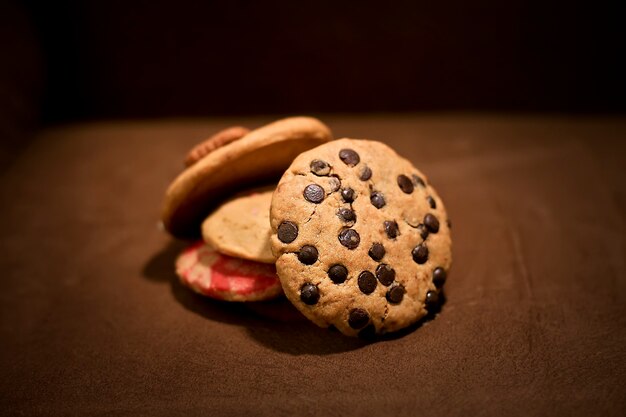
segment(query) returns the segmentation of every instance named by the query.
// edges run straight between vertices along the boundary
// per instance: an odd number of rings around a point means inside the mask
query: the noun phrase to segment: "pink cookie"
[[[273,264],[264,264],[232,257],[219,253],[201,241],[186,248],[178,257],[176,261],[176,271],[182,283],[200,294],[216,299],[228,301],[259,301],[273,299],[282,294],[282,288]]]

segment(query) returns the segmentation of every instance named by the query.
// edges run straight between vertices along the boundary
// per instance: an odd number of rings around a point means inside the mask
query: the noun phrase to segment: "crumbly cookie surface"
[[[436,304],[451,263],[451,243],[449,223],[443,203],[424,175],[408,161],[380,142],[350,139],[341,139],[317,147],[299,155],[282,177],[273,196],[270,215],[272,231],[271,244],[275,255],[277,272],[287,297],[304,315],[321,327],[334,326],[344,334],[353,336],[362,333],[383,333],[399,330],[415,322],[426,314],[428,306]]]
[[[204,241],[221,253],[232,256],[259,262],[273,264],[275,260],[270,247],[270,237],[271,233],[269,217],[270,205],[274,187],[266,187],[267,189],[247,192],[232,198],[221,205],[205,219],[202,225],[202,233]]]

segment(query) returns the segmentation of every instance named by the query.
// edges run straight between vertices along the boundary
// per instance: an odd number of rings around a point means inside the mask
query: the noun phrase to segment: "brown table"
[[[0,408],[5,415],[254,415],[287,416],[392,415],[397,416],[622,415],[626,413],[626,302],[625,245],[626,181],[626,118],[606,117],[410,114],[323,117],[339,136],[381,139],[409,158],[428,175],[446,203],[453,224],[454,264],[445,288],[447,300],[439,316],[396,337],[370,344],[310,325],[282,303],[249,306],[226,304],[203,299],[177,284],[172,263],[182,245],[158,230],[157,223],[164,188],[180,169],[186,149],[215,130],[234,123],[255,126],[273,118],[101,122],[45,129],[1,171],[0,280]]]

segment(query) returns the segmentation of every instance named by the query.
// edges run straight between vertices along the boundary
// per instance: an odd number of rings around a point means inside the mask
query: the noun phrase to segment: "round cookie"
[[[167,189],[161,217],[165,229],[175,236],[181,238],[197,238],[200,234],[200,224],[211,210],[227,196],[238,190],[255,184],[272,182],[279,178],[295,157],[302,152],[324,143],[332,139],[331,131],[322,123],[316,119],[307,117],[294,117],[277,121],[252,131],[240,138],[215,149],[182,172]]]
[[[287,297],[305,316],[321,327],[334,326],[346,335],[381,333],[399,330],[415,322],[426,314],[429,306],[437,304],[440,290],[451,264],[451,239],[447,216],[443,203],[424,175],[408,161],[380,142],[349,139],[341,139],[317,147],[298,156],[282,177],[273,196],[270,215],[272,231],[271,244],[275,255],[277,272]]]
[[[239,139],[249,133],[251,131],[245,127],[237,126],[232,126],[216,133],[207,139],[193,147],[189,152],[184,162],[185,166],[188,167],[194,164],[215,150],[232,142]]]
[[[208,216],[202,224],[202,235],[205,242],[221,253],[236,257],[264,263],[275,263],[275,258],[271,252],[270,241],[271,230],[270,228],[269,213],[272,196],[275,187],[266,187],[265,189],[261,189],[234,197],[221,204],[217,209]]]
[[[183,250],[176,260],[176,272],[183,284],[198,293],[215,299],[227,301],[259,301],[273,299],[283,293],[273,265],[263,264],[230,257],[219,253],[203,242],[198,242]]]

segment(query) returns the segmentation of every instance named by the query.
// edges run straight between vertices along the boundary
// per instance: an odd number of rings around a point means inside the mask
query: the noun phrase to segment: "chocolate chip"
[[[360,237],[357,231],[353,229],[345,229],[340,232],[338,237],[341,244],[349,249],[354,249],[359,246],[360,241]]]
[[[357,165],[360,161],[360,157],[359,157],[358,153],[351,149],[342,149],[339,153],[340,158],[345,164],[349,166],[353,166]]]
[[[413,183],[412,183],[410,178],[405,175],[399,175],[397,178],[397,183],[400,188],[403,192],[407,194],[411,194],[413,192],[414,188]]]
[[[401,302],[403,298],[405,291],[405,287],[400,284],[395,284],[391,287],[390,287],[386,294],[386,299],[391,303],[397,304]]]
[[[298,260],[302,263],[306,265],[312,265],[317,261],[318,257],[318,253],[317,249],[313,246],[309,245],[304,245],[298,253]]]
[[[434,269],[433,273],[432,280],[435,286],[438,288],[442,287],[446,280],[447,276],[447,274],[445,270],[441,267],[438,267]]]
[[[433,214],[429,213],[425,215],[424,219],[424,223],[428,229],[430,233],[437,233],[439,229],[439,221]]]
[[[312,173],[318,176],[327,176],[330,172],[330,167],[328,163],[324,161],[316,159],[310,162],[310,169]]]
[[[354,211],[350,209],[346,208],[340,208],[337,213],[337,215],[342,221],[347,222],[355,222],[356,220],[356,215]]]
[[[320,297],[318,287],[315,285],[309,283],[302,285],[300,292],[300,297],[301,301],[308,305],[313,305],[318,302]]]
[[[376,289],[377,283],[375,276],[371,272],[367,271],[364,271],[359,274],[358,279],[358,285],[360,290],[365,294],[370,294]]]
[[[398,225],[396,221],[385,221],[384,224],[384,228],[387,235],[390,239],[395,239],[398,235]]]
[[[339,178],[335,176],[331,176],[329,180],[329,184],[330,186],[331,192],[335,192],[340,189],[341,185],[341,182]]]
[[[417,187],[418,186],[425,187],[425,183],[422,178],[414,174],[413,176],[412,174],[413,181]]]
[[[372,205],[379,209],[383,207],[386,203],[383,194],[379,192],[376,191],[371,194],[370,199]]]
[[[349,203],[353,202],[355,197],[355,193],[353,189],[349,188],[343,188],[341,192],[342,197],[344,202]]]
[[[418,264],[424,264],[428,259],[429,252],[428,249],[426,245],[422,243],[422,244],[417,245],[412,251],[412,256],[414,261]]]
[[[362,168],[360,172],[359,177],[362,181],[366,181],[370,179],[372,175],[372,170],[368,167],[366,166]]]
[[[340,284],[346,281],[348,275],[348,271],[346,267],[340,264],[332,265],[328,271],[328,275],[331,280],[336,284]]]
[[[395,270],[387,264],[379,264],[376,270],[376,276],[382,285],[389,286],[394,281],[395,277]]]
[[[417,228],[417,229],[420,234],[420,235],[424,240],[428,237],[429,233],[428,229],[427,228],[424,224],[419,224]]]
[[[427,196],[427,200],[429,204],[432,209],[436,209],[436,203],[435,199],[431,196]]]
[[[369,256],[375,261],[379,261],[383,258],[385,254],[385,250],[384,246],[380,243],[373,243],[371,247],[368,252]]]
[[[370,320],[369,315],[366,311],[360,308],[355,308],[350,311],[348,321],[349,326],[354,329],[360,329],[364,327],[368,324]]]
[[[291,222],[287,221],[283,221],[278,228],[278,237],[281,242],[286,243],[291,243],[297,238],[298,234],[298,229],[297,225]]]
[[[320,186],[316,184],[309,184],[304,190],[303,194],[306,200],[316,204],[320,203],[324,200],[325,194],[324,189]]]
[[[439,301],[439,296],[438,292],[434,291],[428,291],[426,295],[425,304],[426,302],[427,307],[432,307],[438,305]]]

